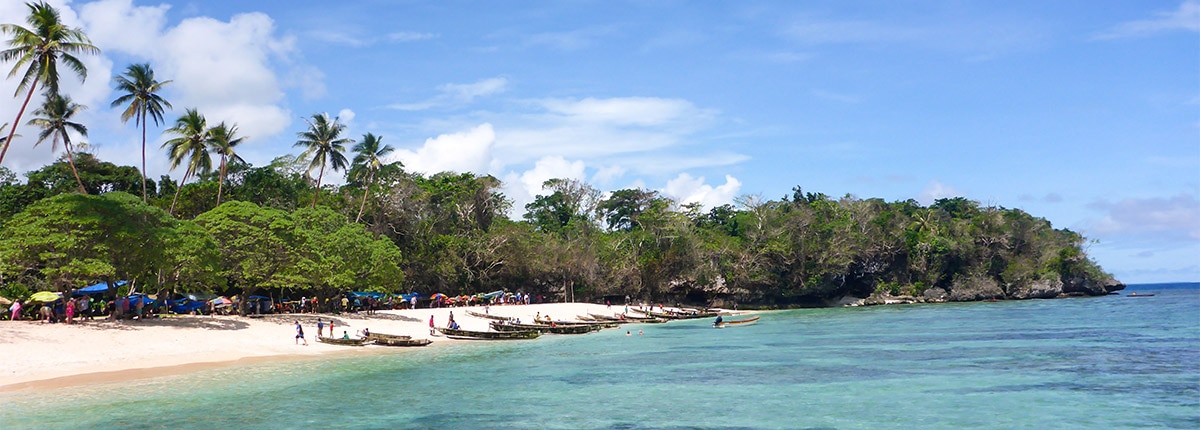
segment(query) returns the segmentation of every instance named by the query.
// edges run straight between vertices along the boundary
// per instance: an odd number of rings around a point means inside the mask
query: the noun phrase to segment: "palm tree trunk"
[[[140,110],[139,114],[142,127],[142,146],[141,151],[142,161],[141,165],[142,191],[143,202],[148,203],[147,195],[146,178],[146,136],[145,109],[144,107]]]
[[[0,149],[0,165],[2,165],[3,160],[8,149],[12,142],[12,139],[15,134],[15,130],[20,122],[21,117],[25,111],[30,100],[36,88],[40,78],[38,74],[30,88],[26,98],[15,120],[5,141],[2,149]]]
[[[87,195],[87,191],[82,182],[78,174],[77,169],[73,161],[73,155],[71,149],[71,145],[68,137],[64,135],[64,147],[67,153],[68,157],[68,161],[74,175],[80,188],[81,193]]]
[[[222,159],[220,167],[220,176],[219,180],[218,193],[216,202],[217,206],[220,206],[224,179],[226,174],[226,156],[222,153]]]
[[[317,198],[319,195],[320,189],[320,185],[323,177],[323,173],[326,165],[322,164],[316,185],[312,206],[314,209],[317,202]]]
[[[178,184],[176,192],[174,197],[172,203],[169,213],[174,216],[174,211],[183,183],[191,176],[192,172],[192,168],[188,167],[190,168],[185,172],[185,175]]]
[[[367,183],[364,189],[362,200],[358,214],[356,217],[355,223],[359,222],[364,211],[370,185],[373,180],[373,173]]]

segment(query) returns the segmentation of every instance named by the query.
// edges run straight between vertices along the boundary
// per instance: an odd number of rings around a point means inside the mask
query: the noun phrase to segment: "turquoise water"
[[[534,341],[452,344],[369,356],[265,364],[138,381],[32,393],[0,394],[0,428],[512,428],[516,429],[835,428],[1200,428],[1200,289],[1159,290],[1154,297],[1130,298],[1121,296],[1032,301],[799,310],[765,313],[756,325],[715,330],[705,321],[629,326],[581,336],[546,336]]]

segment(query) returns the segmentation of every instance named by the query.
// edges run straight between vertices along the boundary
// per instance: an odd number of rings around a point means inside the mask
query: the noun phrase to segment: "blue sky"
[[[176,106],[170,119],[195,106],[212,121],[234,121],[250,139],[241,153],[256,166],[289,152],[308,115],[326,111],[348,123],[351,136],[380,134],[409,169],[426,173],[448,170],[493,174],[506,182],[505,192],[521,208],[548,178],[580,178],[605,191],[636,186],[660,191],[682,202],[731,203],[742,194],[777,200],[799,184],[805,191],[894,200],[963,196],[990,205],[1019,208],[1095,239],[1088,252],[1123,282],[1200,281],[1200,2],[1194,1],[636,1],[457,2],[453,1],[57,1],[65,20],[84,29],[105,53],[89,59],[88,80],[64,79],[64,91],[91,108],[86,114],[92,150],[106,160],[138,165],[139,132],[110,109],[112,78],[132,62],[150,62],[161,78],[175,80],[163,94]],[[33,131],[22,129],[4,166],[21,172],[53,160],[48,147],[32,148]],[[0,4],[1,22],[22,23],[25,7],[16,1]],[[152,176],[168,173],[165,153],[153,151],[147,169]],[[19,98],[0,106],[0,118],[16,116]],[[164,139],[151,127],[152,149]],[[13,93],[12,81],[0,83],[0,92]]]

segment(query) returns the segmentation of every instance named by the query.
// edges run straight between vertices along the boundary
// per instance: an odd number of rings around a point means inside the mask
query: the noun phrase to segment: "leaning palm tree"
[[[232,161],[245,162],[236,152],[234,148],[243,142],[247,138],[237,136],[237,125],[227,126],[223,121],[216,126],[209,129],[209,139],[208,143],[211,153],[220,156],[219,175],[219,184],[216,204],[219,206],[221,202],[223,183],[226,177],[227,171],[227,164]]]
[[[311,160],[308,167],[309,175],[315,169],[320,169],[317,179],[312,207],[315,207],[320,191],[321,182],[327,165],[335,171],[344,170],[347,164],[347,160],[343,154],[345,150],[345,145],[353,142],[352,139],[341,137],[341,133],[345,130],[345,125],[338,122],[337,118],[330,120],[327,114],[313,114],[311,120],[305,120],[309,126],[308,130],[298,133],[299,140],[293,146],[307,148],[300,156]]]
[[[42,107],[32,112],[36,117],[30,120],[27,125],[39,126],[42,130],[35,145],[40,144],[48,139],[52,139],[52,151],[57,152],[58,142],[62,141],[67,154],[67,160],[83,194],[87,193],[76,168],[72,151],[72,145],[68,131],[73,131],[84,137],[87,137],[87,127],[71,120],[80,111],[87,109],[84,105],[73,103],[69,97],[56,94],[48,94]]]
[[[168,129],[165,132],[179,136],[165,142],[162,147],[168,149],[172,170],[187,161],[187,168],[183,177],[179,182],[171,206],[170,213],[173,214],[182,186],[192,175],[211,171],[211,159],[208,152],[209,133],[205,117],[194,108],[187,110],[185,114],[177,119],[175,126]]]
[[[127,123],[131,118],[135,120],[135,125],[140,125],[142,130],[142,148],[141,152],[142,160],[141,169],[143,202],[147,202],[146,180],[145,176],[146,166],[146,142],[147,116],[155,122],[156,126],[162,124],[164,107],[168,109],[172,107],[170,103],[157,94],[160,89],[173,81],[155,81],[154,72],[148,63],[129,65],[123,76],[114,77],[116,84],[116,90],[125,93],[111,103],[111,107],[115,108],[126,104],[128,105],[121,115],[122,121]]]
[[[360,175],[365,176],[364,191],[359,213],[356,217],[355,223],[359,222],[364,211],[368,193],[376,173],[383,165],[382,158],[394,151],[393,146],[380,144],[382,138],[369,133],[363,136],[362,140],[353,147],[353,151],[357,153],[352,163],[359,168],[351,170],[357,170]]]
[[[62,22],[58,11],[43,1],[36,3],[27,3],[30,13],[26,20],[30,27],[26,28],[13,24],[0,24],[0,32],[13,36],[8,43],[10,48],[0,52],[0,61],[6,62],[15,61],[15,65],[7,77],[13,78],[24,68],[24,72],[14,95],[18,96],[23,90],[28,92],[0,152],[0,165],[3,160],[16,129],[27,106],[39,83],[45,87],[48,95],[59,94],[58,59],[62,61],[79,76],[81,80],[86,79],[87,71],[85,65],[74,55],[79,54],[99,54],[100,50],[90,43],[89,39],[81,30],[68,27]]]

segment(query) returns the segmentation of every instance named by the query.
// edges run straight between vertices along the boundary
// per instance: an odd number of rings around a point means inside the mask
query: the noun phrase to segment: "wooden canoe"
[[[399,347],[417,347],[429,345],[432,341],[428,339],[417,339],[379,338],[372,341],[376,345]]]
[[[373,333],[368,334],[367,339],[372,341],[385,340],[410,340],[412,336],[402,335],[396,335],[381,333]]]
[[[511,319],[511,317],[507,317],[487,314],[476,312],[469,310],[464,311],[469,315],[475,317],[494,320],[499,321],[507,321]]]
[[[446,328],[437,328],[436,330],[447,337],[452,339],[475,340],[504,340],[533,339],[539,337],[541,333],[535,330],[501,332],[495,331],[480,331],[458,330]]]
[[[751,324],[759,320],[760,316],[755,316],[753,317],[744,319],[736,320],[724,320],[720,323],[713,323],[714,327],[721,328],[729,326],[738,326]]]
[[[514,332],[532,330],[542,333],[563,334],[584,334],[593,331],[600,330],[599,326],[580,324],[563,325],[525,324],[505,323],[499,321],[491,323],[491,327],[495,330],[505,332]]]
[[[353,338],[349,339],[337,338],[322,337],[318,337],[318,340],[323,343],[346,346],[363,346],[368,339],[357,339]]]

